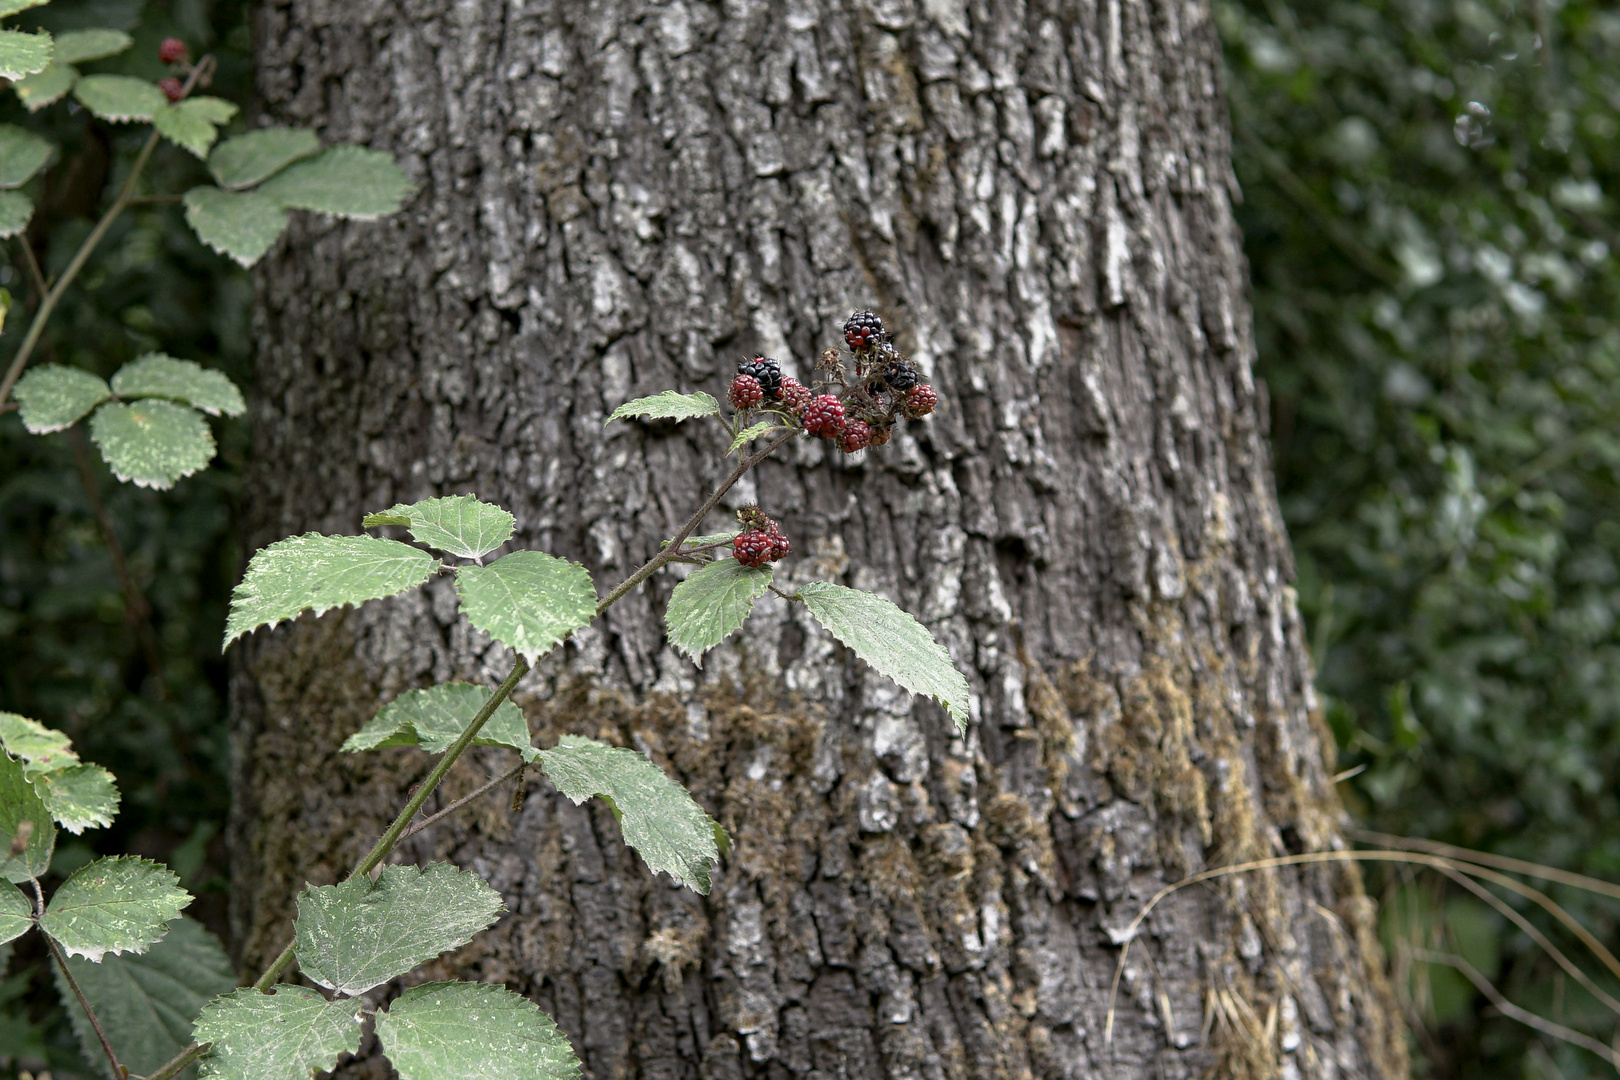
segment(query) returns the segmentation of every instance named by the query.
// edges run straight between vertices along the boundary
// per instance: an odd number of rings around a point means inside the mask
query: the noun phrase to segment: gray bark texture
[[[514,510],[521,543],[584,562],[604,591],[656,551],[727,469],[716,424],[602,423],[623,400],[669,388],[722,394],[738,360],[759,349],[803,380],[853,308],[875,307],[942,396],[939,413],[860,455],[801,439],[738,486],[726,507],[759,502],[796,544],[778,581],[834,580],[883,593],[917,615],[947,644],[975,691],[968,735],[843,652],[799,607],[767,597],[742,632],[696,667],[666,646],[660,616],[677,576],[664,571],[535,669],[516,695],[541,746],[570,731],[641,749],[688,787],[736,840],[707,898],[648,874],[602,805],[573,806],[536,776],[521,807],[502,792],[417,835],[395,857],[453,860],[488,879],[511,909],[494,930],[409,978],[458,976],[505,983],[554,1015],[594,1078],[1395,1077],[1405,1074],[1403,1039],[1383,981],[1370,904],[1348,863],[1268,869],[1182,889],[1156,908],[1129,954],[1110,1041],[1104,1028],[1121,931],[1158,888],[1212,865],[1343,847],[1328,735],[1317,711],[1266,449],[1264,388],[1256,386],[1215,30],[1203,0],[402,0],[269,0],[260,10],[258,71],[266,118],[394,152],[420,188],[403,213],[373,224],[302,218],[260,271],[253,460],[245,494],[251,547],[306,530],[357,533],[362,513],[433,495],[472,492]],[[511,656],[459,621],[450,581],[402,597],[256,634],[236,651],[232,714],[238,753],[234,924],[245,967],[282,947],[297,888],[334,881],[370,844],[430,762],[412,749],[342,756],[338,744],[399,692],[453,678],[498,681]],[[486,749],[451,772],[440,806],[510,762]],[[344,1075],[387,1075],[374,1053],[345,1065]]]

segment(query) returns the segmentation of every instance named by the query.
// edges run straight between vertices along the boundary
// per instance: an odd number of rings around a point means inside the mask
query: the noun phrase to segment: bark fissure
[[[261,9],[260,83],[269,117],[392,150],[422,187],[402,215],[369,225],[303,220],[260,273],[260,364],[248,540],[255,546],[310,528],[352,533],[367,509],[467,490],[514,510],[522,543],[580,560],[607,582],[647,559],[730,469],[712,426],[601,422],[624,399],[670,387],[720,394],[736,360],[757,348],[803,380],[852,307],[877,306],[946,404],[879,451],[849,457],[801,440],[742,480],[713,517],[757,500],[795,540],[781,585],[826,579],[883,592],[929,624],[971,678],[975,724],[959,739],[942,711],[866,671],[792,605],[767,596],[742,634],[695,668],[663,642],[660,615],[680,568],[659,573],[527,677],[516,692],[541,745],[568,731],[642,749],[686,784],[737,840],[707,900],[648,876],[601,807],[574,807],[539,779],[520,808],[494,797],[407,840],[405,857],[456,859],[500,889],[512,914],[468,947],[413,976],[491,978],[535,997],[569,1034],[593,1077],[1128,1077],[1401,1075],[1401,1038],[1383,993],[1369,905],[1350,866],[1283,868],[1183,890],[1153,912],[1126,968],[1112,1041],[1102,1031],[1119,932],[1162,885],[1210,865],[1343,844],[1271,480],[1250,342],[1213,26],[1203,3],[895,0],[702,3],[273,0]],[[438,580],[413,595],[258,635],[239,650],[233,699],[239,762],[235,921],[246,961],[274,950],[296,886],[333,880],[426,769],[410,750],[336,758],[340,741],[403,689],[455,677],[498,679],[509,657],[457,620],[452,586]],[[510,764],[487,750],[446,777],[443,806]]]

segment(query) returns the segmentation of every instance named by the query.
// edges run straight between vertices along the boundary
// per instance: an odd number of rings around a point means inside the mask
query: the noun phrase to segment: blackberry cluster
[[[759,355],[741,362],[727,396],[738,411],[774,404],[787,420],[812,436],[833,441],[845,454],[884,445],[891,440],[897,419],[919,419],[933,413],[939,400],[934,388],[922,382],[917,367],[896,348],[876,312],[856,310],[844,324],[845,340],[853,353],[853,375],[848,368],[849,357],[835,348],[824,350],[815,366],[817,388],[841,388],[842,393],[817,393],[794,378],[782,375],[778,360]],[[752,531],[769,532],[765,527],[742,534],[738,558],[748,565],[760,565],[774,557],[763,540],[749,536]]]
[[[802,418],[805,431],[814,436],[824,438],[835,438],[842,432],[845,418],[845,409],[840,399],[830,393],[817,396],[805,409]]]
[[[915,368],[906,360],[900,359],[888,364],[883,371],[883,380],[889,388],[902,393],[910,390],[919,384],[919,375]]]
[[[919,419],[933,412],[939,399],[932,387],[922,382],[916,368],[889,339],[881,318],[871,311],[855,311],[844,325],[845,340],[853,353],[853,379],[847,369],[845,359],[834,349],[824,351],[816,370],[826,373],[823,383],[842,385],[845,395],[821,394],[800,413],[804,429],[811,435],[835,441],[845,454],[886,444],[892,437],[894,423],[898,418]]]
[[[733,555],[740,564],[755,568],[785,557],[791,553],[791,543],[781,531],[778,523],[766,515],[756,507],[748,507],[738,512],[739,520],[744,526],[744,531],[732,541]]]
[[[758,382],[766,399],[776,401],[781,388],[782,377],[779,364],[776,359],[763,356],[757,356],[739,363],[738,376],[751,376]]]
[[[801,416],[807,406],[811,403],[813,396],[809,389],[790,376],[782,376],[778,397],[781,403],[790,411]]]
[[[733,407],[740,410],[753,407],[764,399],[764,391],[759,381],[754,376],[741,374],[734,378],[728,391],[728,398]]]
[[[886,331],[881,319],[874,311],[855,311],[846,322],[844,328],[845,341],[852,351],[860,352],[886,340]]]

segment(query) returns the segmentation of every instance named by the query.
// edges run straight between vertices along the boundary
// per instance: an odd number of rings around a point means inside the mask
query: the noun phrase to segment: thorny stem
[[[69,966],[67,958],[60,946],[49,934],[45,933],[47,944],[60,970],[87,1017],[100,1042],[115,1077],[124,1080],[129,1076],[128,1070],[120,1062],[108,1039],[92,1006],[82,991]],[[37,878],[29,877],[34,890],[38,918],[44,918],[45,903],[42,889]]]
[[[21,346],[0,382],[0,407],[4,406],[38,342],[49,319],[65,292],[83,268],[90,255],[122,211],[135,201],[135,187],[161,137],[155,127],[139,152],[129,174],[114,201],[84,241],[54,286],[44,296],[34,315]],[[212,56],[205,56],[196,66],[181,89],[181,98],[185,98],[198,83],[211,78],[215,65]]]
[[[82,429],[76,425],[70,429],[70,439],[77,469],[91,509],[125,598],[126,618],[134,632],[161,695],[163,691],[163,665],[150,622],[151,608],[131,574],[124,549],[116,534],[100,492],[100,488]]]
[[[511,770],[490,780],[472,792],[453,802],[421,821],[411,826],[400,835],[399,839],[403,841],[434,824],[463,806],[475,800],[500,785],[520,776],[528,766],[528,762],[524,761]]]
[[[389,855],[411,822],[447,772],[454,765],[501,703],[506,700],[517,683],[530,669],[528,662],[520,656],[516,660],[511,671],[459,737],[450,746],[372,849],[343,880],[348,881],[372,871]],[[267,991],[294,957],[294,942],[290,942],[253,986],[261,992]]]
[[[24,253],[24,260],[28,268],[30,277],[36,291],[36,303],[42,303],[45,296],[49,292],[49,287],[44,277],[43,272],[26,234],[18,236],[19,245]]]
[[[495,711],[530,669],[527,661],[518,656],[512,670],[460,736],[445,753],[370,852],[354,868],[345,881],[370,872],[384,860],[400,840],[417,832],[522,771],[523,765],[438,812],[412,828],[409,823]],[[755,454],[742,459],[666,546],[598,603],[596,618],[672,558],[683,543],[743,475],[800,432],[791,429]],[[193,1043],[145,1080],[170,1080],[208,1050],[206,1045]],[[267,992],[295,957],[295,942],[290,942],[252,986],[260,992]]]
[[[44,330],[45,326],[65,292],[80,272],[94,249],[132,199],[135,186],[160,139],[158,132],[154,130],[140,151],[129,175],[114,202],[86,238],[54,286],[46,293],[31,322],[22,344],[0,383],[0,404],[4,404],[25,367]]]
[[[741,459],[730,474],[711,494],[704,503],[662,550],[599,602],[596,611],[598,617],[625,595],[648,578],[675,555],[684,541],[698,528],[724,495],[748,471],[798,434],[799,430],[789,430],[755,454]]]

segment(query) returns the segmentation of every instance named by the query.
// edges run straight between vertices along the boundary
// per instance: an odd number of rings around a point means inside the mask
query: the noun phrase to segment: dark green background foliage
[[[227,598],[241,565],[231,525],[245,430],[240,422],[210,420],[221,449],[214,466],[162,493],[118,483],[85,438],[83,458],[151,615],[132,620],[74,452],[83,429],[40,437],[26,434],[14,412],[0,418],[0,709],[21,713],[69,733],[82,757],[112,769],[123,792],[123,809],[113,828],[63,836],[53,871],[67,872],[98,854],[135,852],[168,861],[201,899],[190,912],[223,931],[225,861],[219,834],[227,810],[223,660],[218,651]],[[160,350],[223,371],[246,388],[251,287],[245,274],[195,240],[175,203],[152,203],[121,216],[54,317],[34,362],[67,362],[107,377],[141,352]],[[40,207],[27,235],[48,276],[61,271],[120,185],[149,126],[105,124],[61,102],[31,115],[8,92],[0,96],[0,120],[41,131],[62,149],[44,176],[28,186]],[[123,0],[60,0],[15,19],[55,31],[95,25],[127,29],[137,43],[121,56],[84,65],[85,70],[164,77],[156,46],[171,34],[221,62],[210,92],[246,104],[252,83],[245,3],[189,0],[165,4]],[[74,1060],[77,1047],[55,1002],[38,934],[27,936],[0,991],[0,1066],[21,1050],[23,1064],[38,1068],[44,1043],[53,1072],[100,1076]],[[0,281],[15,297],[0,343],[0,359],[10,362],[37,301],[17,239],[6,241]],[[141,189],[149,195],[178,193],[208,177],[200,160],[165,142],[154,155]]]
[[[1368,828],[1457,842],[1620,880],[1620,677],[1614,609],[1620,602],[1620,438],[1620,292],[1614,210],[1620,106],[1620,14],[1593,3],[1432,0],[1339,4],[1220,3],[1262,371],[1271,391],[1278,483],[1294,541],[1326,713],[1340,744],[1340,768],[1365,767],[1341,788]],[[242,425],[214,422],[222,453],[214,467],[161,494],[115,483],[94,452],[85,457],[151,615],[132,620],[83,482],[71,434],[29,437],[9,414],[0,423],[0,705],[68,731],[83,755],[114,770],[126,796],[119,823],[62,848],[63,866],[126,849],[168,859],[204,899],[193,912],[221,930],[224,733],[220,637],[226,598],[240,566],[232,526]],[[1426,878],[1374,872],[1386,898],[1385,929],[1417,1026],[1418,1069],[1431,1075],[1599,1076],[1599,1060],[1501,1018],[1453,971],[1403,961],[1409,943],[1464,955],[1516,1002],[1608,1041],[1613,1024],[1535,948],[1480,902]],[[75,364],[105,375],[147,349],[197,360],[248,386],[248,279],[195,241],[172,203],[141,206],[118,223],[54,322],[40,360]],[[49,273],[63,266],[127,168],[141,136],[60,105],[30,117],[6,94],[0,120],[42,129],[65,150],[34,190],[43,206],[28,236]],[[161,77],[156,42],[173,34],[222,61],[212,92],[250,106],[245,3],[58,0],[38,15],[52,29],[101,24],[131,29],[136,48],[88,68]],[[0,1061],[30,1041],[58,1072],[84,1070],[32,956],[19,954],[0,990]],[[16,350],[33,298],[17,243],[9,242],[0,280],[19,300],[0,342],[0,359]],[[149,192],[177,193],[204,176],[197,160],[165,144],[150,170]],[[1558,893],[1613,945],[1620,907]]]
[[[1228,48],[1229,87],[1262,372],[1271,389],[1278,484],[1300,567],[1298,585],[1342,768],[1366,768],[1341,788],[1364,824],[1387,832],[1427,836],[1620,880],[1620,670],[1615,613],[1619,598],[1620,353],[1616,135],[1620,98],[1620,11],[1592,2],[1453,0],[1289,4],[1257,1],[1218,8]],[[1429,935],[1431,947],[1473,954],[1511,1000],[1609,1041],[1613,1021],[1573,985],[1562,986],[1546,956],[1473,900],[1439,900],[1422,884],[1388,892],[1387,939]],[[1449,969],[1430,969],[1433,1002],[1418,1002],[1420,1067],[1441,1075],[1578,1076],[1612,1071],[1593,1057],[1488,1016],[1485,1003]],[[1560,893],[1613,946],[1620,907]]]

